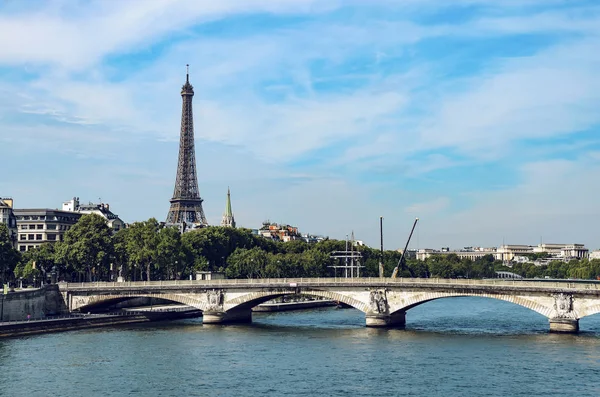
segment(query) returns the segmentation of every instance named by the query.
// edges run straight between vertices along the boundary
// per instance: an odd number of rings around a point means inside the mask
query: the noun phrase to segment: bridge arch
[[[462,297],[478,297],[506,301],[529,309],[547,318],[552,318],[553,307],[549,307],[526,297],[502,294],[493,294],[481,292],[445,292],[429,291],[427,292],[417,293],[404,300],[403,304],[399,307],[394,307],[391,314],[409,310],[415,307],[431,301],[445,298]]]
[[[131,293],[133,294],[93,295],[86,299],[87,297],[76,296],[72,297],[72,301],[70,309],[72,311],[76,310],[85,311],[93,307],[111,302],[117,302],[135,298],[151,298],[162,299],[185,305],[187,305],[203,311],[206,309],[206,303],[192,296],[184,294],[156,293]]]
[[[585,315],[584,315],[578,318],[590,317],[589,316],[595,315],[600,313],[600,304],[596,304],[588,307],[587,308],[585,311]]]
[[[367,304],[348,295],[326,290],[312,289],[304,289],[300,291],[292,290],[266,291],[258,291],[246,294],[231,300],[225,302],[226,311],[235,310],[248,310],[264,302],[284,296],[298,294],[323,298],[343,303],[355,308],[365,313],[368,312],[369,308]]]

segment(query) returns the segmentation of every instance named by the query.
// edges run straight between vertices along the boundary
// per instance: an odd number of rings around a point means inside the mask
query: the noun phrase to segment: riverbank
[[[111,314],[93,314],[71,315],[59,317],[25,321],[17,321],[0,323],[0,338],[23,336],[38,334],[49,333],[110,326],[115,326],[127,324],[180,319],[197,317],[201,317],[201,311],[197,310],[180,310],[176,311],[140,311],[122,312]]]
[[[48,333],[60,332],[90,328],[113,326],[128,324],[202,317],[202,311],[183,305],[156,305],[120,309],[119,312],[95,314],[74,314],[52,317],[45,317],[28,320],[0,322],[0,338],[14,337]],[[339,303],[332,300],[310,300],[308,301],[269,303],[264,303],[251,309],[255,312],[275,312],[310,309],[314,308],[335,306]]]

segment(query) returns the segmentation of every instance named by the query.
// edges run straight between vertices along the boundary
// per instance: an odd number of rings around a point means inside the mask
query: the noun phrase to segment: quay
[[[146,322],[171,320],[197,317],[201,316],[201,312],[194,309],[187,308],[171,310],[135,311],[131,310],[112,313],[98,314],[72,314],[19,321],[0,322],[0,338],[23,336],[46,333],[67,331],[91,328],[113,326]]]

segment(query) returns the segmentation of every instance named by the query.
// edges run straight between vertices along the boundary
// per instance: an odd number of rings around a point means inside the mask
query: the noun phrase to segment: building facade
[[[62,203],[62,211],[81,213],[79,214],[96,214],[103,217],[107,222],[108,226],[112,229],[113,234],[126,227],[125,222],[119,218],[119,216],[110,211],[110,205],[107,203],[93,204],[95,203],[81,204],[78,197],[74,197],[73,199]]]
[[[528,245],[510,245],[504,244],[497,248],[495,256],[495,259],[505,262],[512,262],[516,256],[521,257],[526,256],[533,253],[533,247]]]
[[[53,243],[59,241],[63,241],[64,235],[81,217],[81,213],[49,209],[15,209],[14,212],[16,217],[18,229],[18,234],[17,249],[22,252],[27,251],[32,248],[37,248],[44,243]]]
[[[439,255],[446,256],[451,254],[455,254],[461,259],[469,259],[474,261],[487,255],[496,255],[496,248],[483,248],[475,247],[477,248],[468,247],[464,249],[455,251],[450,249],[444,246],[441,250],[429,249],[420,249],[415,253],[416,259],[423,261],[432,256],[433,255]]]
[[[0,223],[7,225],[9,238],[10,239],[15,249],[17,248],[18,233],[16,216],[15,216],[13,208],[13,202],[12,198],[0,198]]]
[[[424,260],[434,255],[446,255],[455,254],[461,259],[466,258],[474,261],[487,255],[493,255],[494,259],[507,263],[515,262],[519,263],[532,262],[528,255],[546,253],[550,260],[562,260],[567,261],[571,259],[580,259],[587,258],[589,254],[589,250],[582,244],[540,244],[536,246],[526,245],[505,245],[496,248],[466,247],[460,250],[454,250],[444,247],[439,250],[433,249],[420,249],[416,255],[417,259]]]
[[[328,237],[317,235],[311,235],[307,233],[303,234],[302,233],[301,237],[304,241],[311,244],[320,242],[326,240],[324,239],[328,239]]]
[[[292,226],[284,224],[270,223],[269,221],[265,221],[262,226],[257,232],[260,236],[271,239],[285,242],[293,240],[297,240],[302,239],[297,227]]]
[[[547,254],[550,258],[559,260],[582,259],[589,257],[589,250],[582,244],[553,244],[543,243],[536,246],[522,245],[503,245],[498,248],[496,252],[496,259],[505,262],[512,262],[518,257],[523,257],[529,254]]]
[[[594,250],[589,253],[589,259],[591,260],[596,259],[600,259],[600,250]]]

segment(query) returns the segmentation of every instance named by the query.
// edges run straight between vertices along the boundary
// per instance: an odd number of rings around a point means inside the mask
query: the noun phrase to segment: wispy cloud
[[[180,106],[179,87],[183,81],[184,65],[190,63],[195,90],[195,120],[200,183],[210,217],[219,220],[223,186],[238,184],[240,219],[254,225],[263,217],[298,219],[304,230],[344,235],[344,228],[363,229],[369,238],[377,238],[369,217],[397,213],[396,226],[406,223],[404,217],[424,215],[442,232],[450,219],[461,224],[453,235],[429,231],[431,245],[481,238],[482,232],[474,225],[484,213],[514,212],[528,220],[522,234],[538,234],[536,222],[546,222],[550,213],[567,214],[568,196],[554,194],[552,183],[542,184],[544,169],[553,169],[557,183],[568,184],[572,173],[591,174],[595,167],[585,166],[600,148],[595,137],[599,127],[600,8],[595,2],[462,0],[450,3],[433,0],[363,1],[264,0],[76,2],[39,2],[36,12],[16,4],[0,6],[0,156],[15,162],[35,145],[39,168],[59,154],[55,179],[73,178],[68,187],[97,196],[103,188],[121,204],[124,217],[162,216],[172,188],[169,183],[175,171]],[[22,184],[35,170],[20,169],[18,178],[8,180],[1,190],[25,191]],[[513,195],[537,197],[538,208],[526,201],[509,202]],[[139,191],[154,199],[140,207],[136,198]],[[581,198],[580,207],[592,212],[591,199]],[[580,238],[600,237],[591,227]],[[102,188],[90,184],[89,174],[102,183]]]

